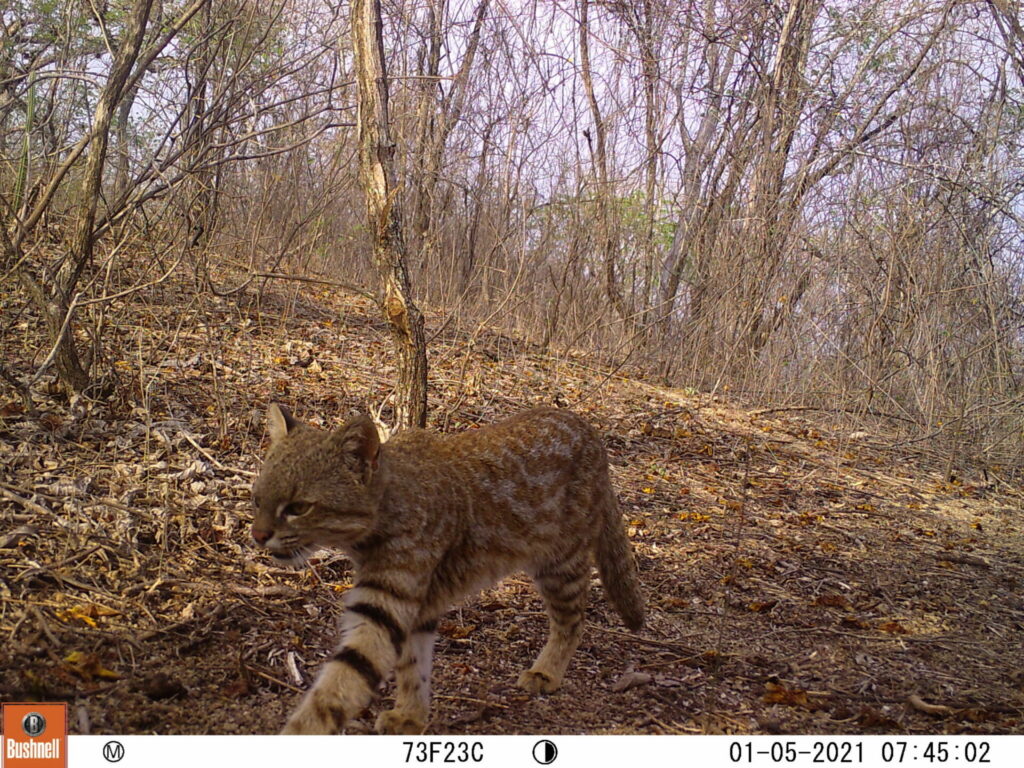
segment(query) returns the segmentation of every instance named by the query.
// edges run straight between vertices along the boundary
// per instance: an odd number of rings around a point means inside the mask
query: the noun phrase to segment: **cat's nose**
[[[265,545],[273,535],[271,531],[260,529],[254,526],[252,529],[252,535],[254,540],[261,545]]]

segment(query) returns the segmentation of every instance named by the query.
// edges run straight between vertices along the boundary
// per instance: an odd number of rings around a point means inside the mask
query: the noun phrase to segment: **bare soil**
[[[650,618],[641,633],[628,633],[608,605],[594,576],[588,627],[561,691],[531,698],[513,684],[543,644],[546,623],[539,599],[524,576],[514,576],[453,610],[441,628],[434,671],[434,733],[1024,733],[1024,548],[1021,486],[1004,467],[977,478],[947,479],[945,459],[880,428],[870,435],[813,411],[767,411],[741,407],[718,397],[661,388],[577,354],[551,356],[523,341],[484,329],[470,336],[448,332],[442,315],[428,313],[428,333],[443,330],[431,345],[431,428],[458,431],[543,403],[571,407],[588,417],[605,435],[627,528],[637,552]],[[331,648],[341,601],[353,575],[344,556],[324,552],[304,571],[279,570],[251,546],[249,487],[262,450],[263,412],[272,400],[290,404],[297,415],[325,426],[342,422],[350,409],[385,403],[393,377],[389,340],[372,304],[302,287],[249,299],[198,301],[185,285],[154,288],[108,330],[121,394],[102,402],[38,394],[33,415],[9,389],[0,392],[0,700],[67,700],[75,733],[275,733]],[[7,348],[0,355],[9,368],[23,366],[35,350]],[[388,691],[350,731],[365,732],[391,695]]]

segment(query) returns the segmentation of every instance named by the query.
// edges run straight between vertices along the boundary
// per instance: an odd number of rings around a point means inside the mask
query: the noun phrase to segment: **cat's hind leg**
[[[549,619],[549,634],[546,644],[530,669],[523,672],[518,679],[518,685],[531,693],[552,693],[560,687],[571,656],[578,646],[582,630],[584,614],[590,586],[590,559],[585,553],[550,566],[538,569],[534,574],[534,581],[545,603]]]
[[[420,621],[405,643],[395,670],[397,690],[395,708],[380,713],[375,724],[377,732],[383,734],[416,735],[423,733],[429,721],[430,709],[430,682],[433,652],[437,630],[437,618],[425,621]]]

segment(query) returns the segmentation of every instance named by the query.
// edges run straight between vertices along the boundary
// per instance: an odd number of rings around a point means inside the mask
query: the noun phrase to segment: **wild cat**
[[[252,493],[256,512],[251,535],[279,562],[300,566],[318,547],[337,547],[349,555],[355,567],[354,587],[345,594],[339,646],[283,729],[286,734],[335,734],[370,704],[382,680],[395,671],[396,705],[376,718],[379,733],[420,734],[429,722],[432,657],[439,617],[457,600],[521,569],[531,576],[548,609],[550,636],[533,665],[519,676],[518,685],[532,693],[556,691],[579,642],[594,559],[607,597],[631,630],[642,627],[644,613],[632,548],[627,538],[609,475],[606,453],[597,432],[580,417],[566,410],[541,407],[492,425],[448,436],[415,429],[400,432],[383,445],[369,416],[356,416],[336,431],[325,431],[297,422],[283,406],[271,405],[268,412],[269,449]]]

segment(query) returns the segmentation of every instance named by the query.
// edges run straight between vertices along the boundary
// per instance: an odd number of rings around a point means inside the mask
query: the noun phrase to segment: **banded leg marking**
[[[575,562],[570,561],[557,564],[551,568],[538,571],[534,581],[544,601],[549,618],[549,634],[546,644],[530,669],[521,674],[518,681],[519,686],[532,693],[551,693],[559,688],[570,660],[579,643],[590,582],[590,559],[581,558]]]
[[[283,733],[333,733],[342,728],[347,721],[359,715],[373,699],[381,682],[390,672],[407,644],[407,628],[413,621],[417,610],[415,601],[398,599],[399,591],[376,581],[368,584],[359,584],[345,595],[346,608],[341,621],[341,638],[338,651],[322,669],[315,683],[286,724]]]
[[[396,701],[394,709],[381,713],[377,720],[376,729],[380,733],[416,735],[423,733],[429,720],[430,710],[430,682],[433,652],[436,636],[437,620],[431,620],[420,624],[411,634],[396,668]]]

